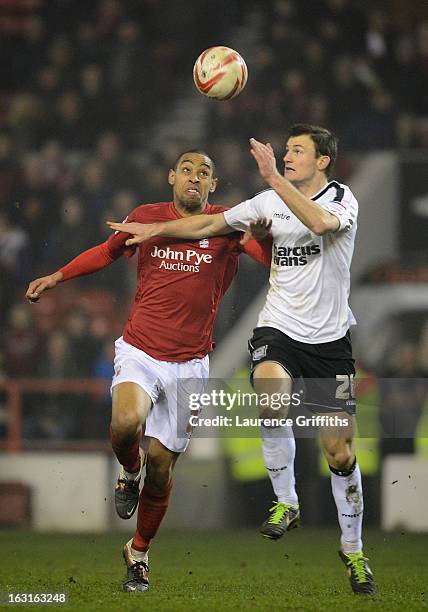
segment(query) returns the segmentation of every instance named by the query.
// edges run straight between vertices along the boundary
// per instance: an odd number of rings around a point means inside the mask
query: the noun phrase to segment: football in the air
[[[193,75],[195,84],[200,93],[210,98],[220,100],[228,100],[234,98],[242,91],[246,84],[248,75],[247,65],[244,60],[238,52],[228,47],[222,46],[217,46],[209,48],[202,52],[196,61],[193,71]]]

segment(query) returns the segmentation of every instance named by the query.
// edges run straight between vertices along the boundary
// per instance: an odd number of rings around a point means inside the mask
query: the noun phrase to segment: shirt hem
[[[195,359],[204,359],[208,355],[210,351],[203,352],[199,352],[190,356],[183,357],[167,355],[163,353],[155,353],[141,344],[138,344],[131,338],[125,332],[122,337],[125,342],[136,348],[140,350],[153,359],[157,361],[162,361],[166,363],[183,363],[191,361]]]
[[[349,330],[350,325],[345,329],[344,333],[340,333],[336,335],[326,338],[321,339],[319,338],[312,338],[302,337],[292,332],[288,329],[284,328],[275,323],[263,321],[258,321],[257,327],[271,327],[278,330],[288,336],[292,339],[301,343],[314,345],[317,344],[322,344],[332,342],[340,339],[344,337]]]

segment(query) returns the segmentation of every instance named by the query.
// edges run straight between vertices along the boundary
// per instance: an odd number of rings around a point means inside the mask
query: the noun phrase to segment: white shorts
[[[209,359],[208,355],[201,359],[195,359],[179,363],[157,360],[144,352],[126,342],[120,337],[115,343],[114,375],[112,381],[111,389],[122,382],[133,382],[142,387],[150,397],[153,403],[152,409],[145,422],[145,435],[156,438],[167,448],[174,452],[184,452],[188,445],[192,429],[188,425],[191,414],[188,397],[192,393],[200,393],[204,391],[209,374]]]

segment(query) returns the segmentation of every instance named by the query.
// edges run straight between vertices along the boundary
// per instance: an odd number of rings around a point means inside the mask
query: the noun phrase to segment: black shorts
[[[349,330],[343,338],[331,342],[316,344],[302,343],[291,338],[276,328],[268,327],[259,327],[253,330],[253,335],[248,344],[252,362],[251,377],[256,366],[265,361],[271,361],[280,364],[293,380],[303,379],[305,394],[304,405],[313,412],[322,413],[344,411],[351,415],[355,414],[356,406],[354,390],[354,381],[355,369]]]

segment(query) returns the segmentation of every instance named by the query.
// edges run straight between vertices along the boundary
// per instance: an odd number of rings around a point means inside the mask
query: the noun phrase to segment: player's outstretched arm
[[[337,217],[327,211],[300,192],[283,176],[278,172],[274,153],[270,143],[264,144],[251,137],[250,142],[250,152],[255,159],[258,165],[259,172],[262,177],[287,205],[300,221],[314,233],[318,235],[322,235],[328,232],[335,231],[339,228],[339,221]]]
[[[29,284],[25,297],[31,302],[35,302],[39,301],[40,297],[46,290],[53,289],[59,282],[66,281],[79,276],[90,274],[109,265],[124,253],[124,249],[123,240],[109,240],[83,252],[56,272],[50,275],[36,279]]]
[[[128,246],[139,244],[153,237],[162,236],[193,239],[197,239],[226,234],[236,231],[225,222],[223,213],[211,215],[206,215],[202,214],[171,221],[151,224],[144,224],[135,222],[125,223],[118,223],[107,220],[107,225],[113,230],[130,234],[132,237],[127,239],[125,243]]]
[[[46,290],[53,289],[57,284],[63,280],[63,273],[58,271],[50,275],[46,276],[36,279],[29,284],[25,297],[31,302],[35,302],[39,301],[41,294],[45,292]]]

